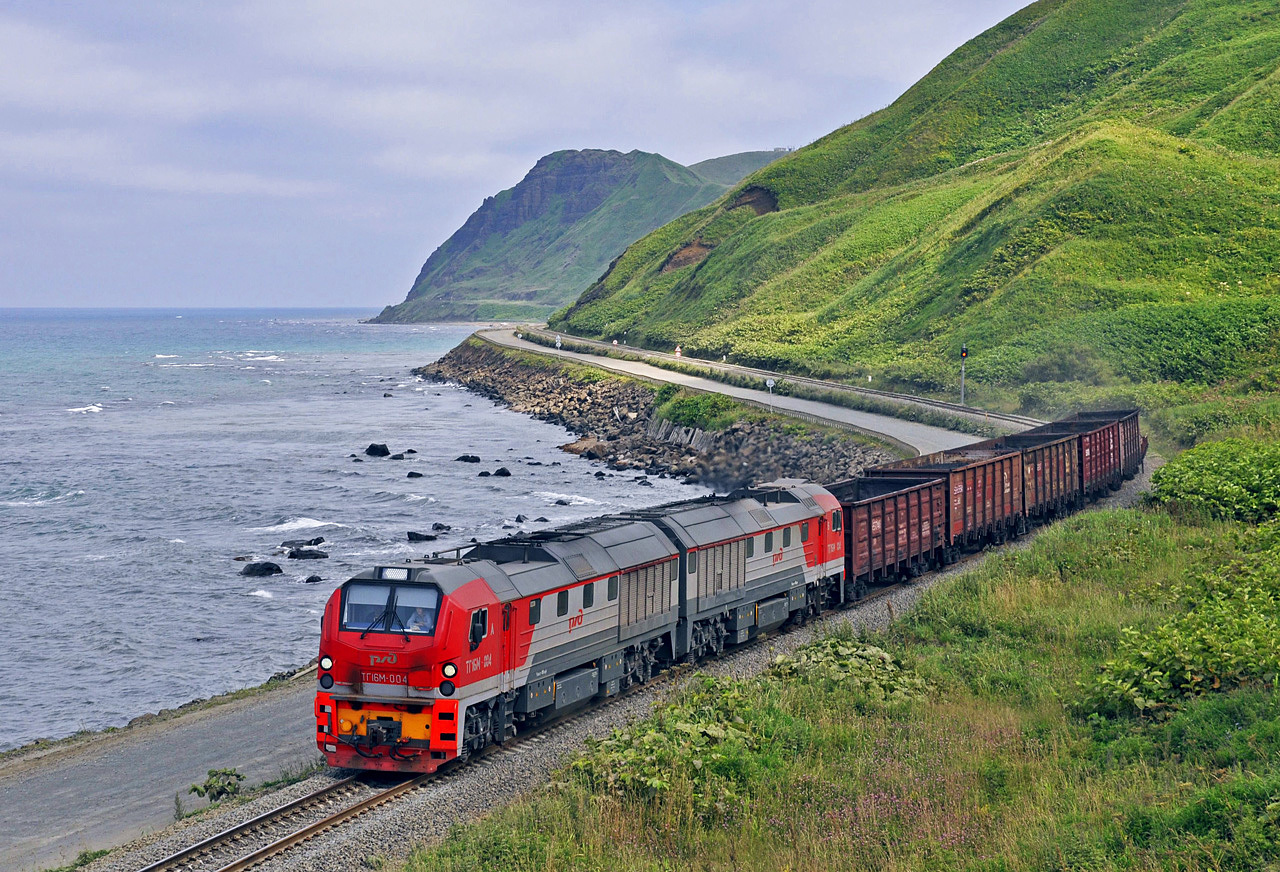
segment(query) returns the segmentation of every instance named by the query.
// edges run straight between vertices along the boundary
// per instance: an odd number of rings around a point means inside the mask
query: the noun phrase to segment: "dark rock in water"
[[[474,537],[473,536],[470,540],[471,543],[478,543],[478,539]]]
[[[501,529],[507,530],[516,529],[515,525],[507,524],[503,524]]]
[[[439,538],[438,535],[421,533],[413,531],[409,531],[407,534],[408,541],[413,542],[420,542],[435,541]]]
[[[240,556],[233,557],[233,560],[241,562],[251,561],[252,557],[248,555],[242,555]]]
[[[390,460],[405,460],[405,454],[401,453],[397,453],[390,456]]]
[[[637,483],[641,486],[654,487],[653,483],[647,479],[643,479]]]
[[[289,551],[287,558],[293,560],[326,559],[329,557],[328,553],[316,549],[302,548],[298,548]]]
[[[424,474],[419,472],[413,471],[409,471],[406,476],[408,478],[420,478],[424,477]]]
[[[545,465],[540,461],[532,460],[528,461],[526,465],[531,466],[541,466]]]
[[[411,449],[406,449],[405,454],[415,454],[419,453],[415,449],[409,448]]]
[[[284,573],[278,564],[271,562],[264,561],[262,562],[254,562],[246,564],[241,571],[239,575],[253,577],[265,577]]]
[[[563,499],[558,499],[555,501],[555,505],[564,506],[570,506],[570,501]]]
[[[323,581],[322,577],[318,575],[312,575],[307,577],[303,582],[307,584],[312,584],[319,583]]]
[[[522,514],[518,514],[514,519],[516,523],[523,523],[528,519]]]
[[[358,456],[354,453],[350,453],[352,454],[349,454],[349,457],[354,458]]]
[[[297,539],[291,540],[287,540],[281,543],[279,547],[287,549],[309,548],[322,544],[326,541],[324,537],[316,537],[308,540]]]
[[[535,519],[534,518],[535,522],[542,523],[548,523],[549,519],[544,516]]]
[[[481,462],[481,458],[478,456],[470,454],[463,454],[455,459],[456,462],[477,463]]]
[[[353,462],[358,463],[362,463],[365,461],[361,458],[357,457],[353,459]]]
[[[478,473],[478,477],[490,477],[491,473],[488,471],[482,471]]]
[[[500,467],[494,471],[493,475],[499,477],[510,477],[511,473],[509,469],[505,467]]]
[[[598,471],[593,474],[598,479],[602,479],[606,477],[606,473],[603,471]]]
[[[393,394],[388,392],[384,392],[383,397],[385,398],[389,398],[393,397]]]
[[[391,453],[387,445],[378,443],[372,443],[365,449],[365,454],[372,457],[388,457]]]
[[[435,522],[432,526],[432,530],[436,532],[447,532],[452,529],[450,525],[439,522]]]

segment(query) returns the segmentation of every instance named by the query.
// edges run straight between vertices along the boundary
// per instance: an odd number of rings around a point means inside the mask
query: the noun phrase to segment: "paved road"
[[[517,338],[513,329],[482,330],[483,338],[500,345],[574,360],[594,366],[655,381],[671,383],[704,391],[720,393],[761,406],[771,405],[777,410],[845,426],[890,440],[921,454],[925,454],[970,443],[978,437],[888,416],[865,412],[794,397],[776,396],[771,399],[768,392],[738,387],[637,362],[555,349]]]
[[[210,768],[235,768],[247,776],[246,786],[277,778],[287,768],[310,764],[320,757],[314,742],[312,707],[316,684],[309,678],[301,678],[284,688],[182,716],[174,720],[136,727],[33,759],[21,759],[0,765],[0,870],[42,869],[67,863],[83,850],[110,848],[166,826],[174,820],[174,795],[180,794],[188,810],[201,802],[186,791],[193,783],[203,783]]]

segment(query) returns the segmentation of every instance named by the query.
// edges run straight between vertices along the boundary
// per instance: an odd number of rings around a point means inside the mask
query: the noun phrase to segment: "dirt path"
[[[193,783],[203,783],[210,768],[235,768],[247,776],[246,786],[278,778],[284,770],[309,765],[319,757],[314,741],[312,706],[316,685],[307,676],[278,689],[151,724],[147,724],[0,764],[0,870],[30,870],[65,864],[86,849],[108,849],[173,823],[176,793],[190,810],[202,802],[186,791]]]

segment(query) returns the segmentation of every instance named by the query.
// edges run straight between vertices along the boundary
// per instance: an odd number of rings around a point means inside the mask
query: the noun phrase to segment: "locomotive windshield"
[[[348,585],[344,599],[342,629],[364,633],[370,632],[425,635],[433,635],[439,609],[440,595],[438,588],[418,585],[393,585],[382,583],[353,583]]]

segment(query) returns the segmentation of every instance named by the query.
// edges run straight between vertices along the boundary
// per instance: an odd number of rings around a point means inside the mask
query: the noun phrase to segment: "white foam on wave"
[[[67,409],[66,411],[70,413],[78,413],[82,414],[102,412],[103,406],[99,403],[93,403],[85,407]]]
[[[436,498],[431,496],[415,494],[410,493],[403,496],[403,499],[408,502],[413,502],[426,501],[430,503],[434,503],[437,502]]]
[[[158,405],[163,406],[173,406],[177,404],[173,401],[163,401]]]
[[[255,533],[282,533],[330,526],[334,527],[345,528],[349,525],[303,517],[291,519],[274,525],[262,527],[249,528],[246,532]]]
[[[267,599],[273,599],[274,595],[269,591],[258,589],[249,593],[248,596],[257,597]]]
[[[271,354],[273,355],[258,356],[246,357],[245,360],[264,361],[280,361],[285,359],[277,355]]]
[[[20,500],[0,501],[0,507],[15,508],[41,506],[60,502],[64,500],[84,495],[85,490],[75,490],[51,497]]]
[[[178,358],[180,355],[168,354],[157,354],[153,355],[153,359],[169,359]]]
[[[568,494],[552,492],[535,492],[535,495],[543,498],[554,504],[555,500],[566,500],[572,505],[598,505],[601,501],[576,494]]]
[[[262,378],[261,383],[269,385],[272,383],[269,379],[263,379]]]
[[[189,363],[187,364],[159,364],[158,368],[206,368],[218,366],[218,364],[198,363]]]
[[[168,542],[178,544],[186,544],[185,540],[174,538],[176,539],[169,539]]]

